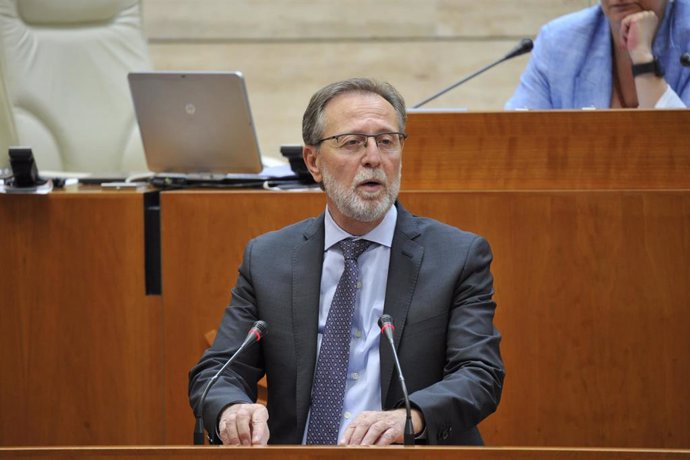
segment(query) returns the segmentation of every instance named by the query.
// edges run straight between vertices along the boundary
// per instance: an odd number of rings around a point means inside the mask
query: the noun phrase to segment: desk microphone
[[[394,342],[393,335],[393,331],[395,328],[392,317],[388,314],[384,314],[378,319],[378,324],[381,329],[381,333],[385,335],[390,345],[402,390],[405,403],[406,413],[406,419],[404,431],[404,445],[415,445],[415,439],[414,430],[411,418],[411,407],[406,386],[404,377],[401,369]]]
[[[686,52],[687,53],[682,54],[680,58],[680,64],[686,67],[690,67],[690,53]]]
[[[203,411],[204,402],[208,392],[222,372],[230,365],[241,352],[250,345],[261,340],[266,334],[268,325],[263,321],[257,321],[250,329],[243,343],[238,349],[225,363],[209,381],[206,386],[197,407],[196,414],[196,421],[194,433],[194,445],[204,445]]]
[[[483,73],[493,67],[505,61],[529,52],[533,49],[533,41],[528,38],[523,38],[510,52],[498,60],[461,79],[461,80],[420,102],[411,107],[414,108],[418,108],[424,105],[460,85]]]

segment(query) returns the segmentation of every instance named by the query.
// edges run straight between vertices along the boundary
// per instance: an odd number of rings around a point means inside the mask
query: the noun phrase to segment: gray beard
[[[389,186],[381,194],[377,193],[369,196],[361,196],[356,189],[356,184],[373,178],[385,184],[386,178],[384,172],[380,169],[364,169],[358,172],[349,187],[336,181],[327,169],[322,165],[323,186],[328,196],[335,204],[339,211],[349,218],[362,222],[373,222],[382,218],[394,203],[397,198],[400,188],[401,171]]]

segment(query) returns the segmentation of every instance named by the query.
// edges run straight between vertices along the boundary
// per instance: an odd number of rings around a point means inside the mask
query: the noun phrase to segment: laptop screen
[[[179,72],[158,71],[129,73],[128,79],[143,143],[148,169],[155,173],[217,174],[258,173],[262,169],[260,152],[243,76],[240,72]]]

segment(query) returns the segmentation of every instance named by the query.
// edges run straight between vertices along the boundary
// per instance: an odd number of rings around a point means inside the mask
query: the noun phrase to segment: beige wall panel
[[[410,106],[458,80],[464,75],[481,67],[502,55],[514,45],[513,40],[505,41],[467,42],[444,41],[426,42],[327,43],[323,44],[308,43],[200,44],[154,44],[149,48],[156,68],[162,70],[240,70],[245,74],[251,103],[261,147],[266,157],[281,158],[278,147],[282,144],[301,143],[301,119],[308,100],[315,90],[332,81],[355,76],[369,76],[389,81],[399,89]],[[502,64],[467,84],[457,88],[429,104],[429,108],[467,108],[473,110],[501,110],[505,101],[510,98],[528,58],[524,56]]]
[[[425,38],[459,36],[471,36],[478,37],[535,35],[540,25],[553,18],[592,4],[594,0],[393,0],[285,0],[278,2],[270,0],[143,0],[144,8],[145,29],[151,40],[199,39],[213,40],[244,39],[281,39],[296,40],[322,38],[338,39],[347,38]]]
[[[469,0],[439,0],[437,7],[437,36],[474,36],[478,37],[505,36],[522,36],[535,37],[542,24],[554,18],[589,6],[594,2],[590,0],[487,0],[483,1]]]
[[[143,0],[145,29],[149,39],[155,68],[163,70],[240,70],[245,73],[262,150],[269,157],[280,158],[279,145],[301,142],[301,116],[308,99],[315,90],[328,82],[357,75],[371,76],[389,81],[399,88],[410,106],[496,59],[502,56],[516,44],[518,37],[535,35],[542,24],[555,17],[593,4],[597,0],[491,0],[480,2],[468,0],[285,0]],[[467,108],[475,110],[500,110],[513,91],[527,60],[526,56],[506,63],[460,88],[454,90],[428,105],[433,108]]]

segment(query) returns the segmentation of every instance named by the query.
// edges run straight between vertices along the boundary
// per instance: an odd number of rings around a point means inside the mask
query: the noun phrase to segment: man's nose
[[[376,141],[374,137],[370,137],[366,139],[362,161],[364,164],[375,165],[380,164],[381,160],[381,153],[378,146]]]

